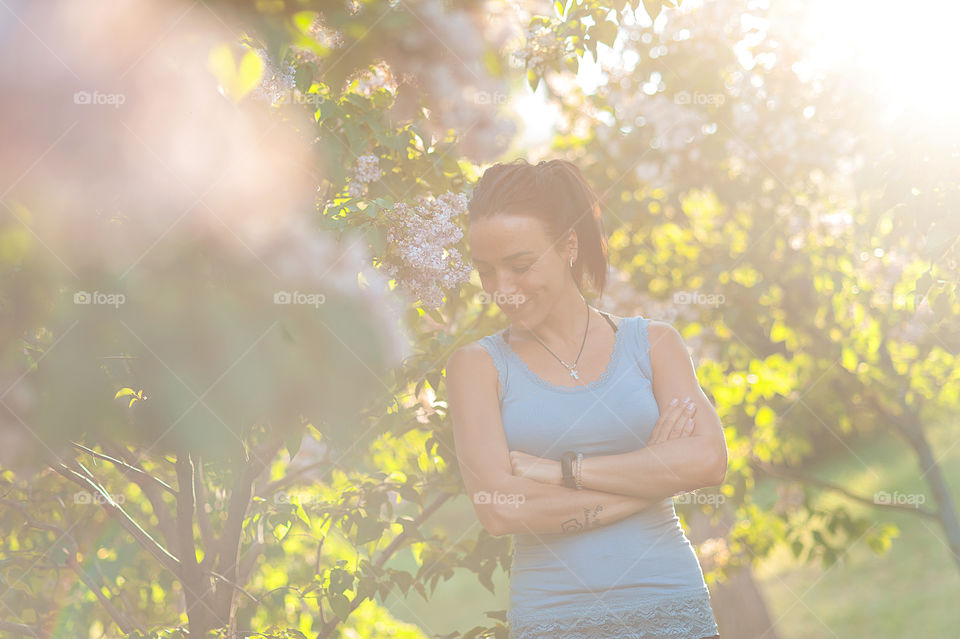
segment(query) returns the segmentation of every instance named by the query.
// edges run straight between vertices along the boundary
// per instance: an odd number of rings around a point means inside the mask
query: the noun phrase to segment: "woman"
[[[448,395],[461,474],[481,524],[493,535],[513,534],[513,558],[510,573],[511,606],[507,617],[515,639],[599,638],[688,639],[720,638],[697,557],[675,514],[672,495],[723,482],[727,453],[720,419],[700,387],[682,339],[672,325],[639,317],[616,318],[589,306],[580,291],[586,274],[602,296],[608,266],[598,198],[575,165],[558,159],[533,166],[522,160],[487,168],[469,204],[471,252],[485,290],[510,319],[510,327],[457,350],[446,363]]]

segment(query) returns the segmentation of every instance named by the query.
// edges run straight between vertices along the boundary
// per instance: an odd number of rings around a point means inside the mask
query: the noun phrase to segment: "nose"
[[[523,296],[520,287],[517,285],[515,277],[511,274],[506,274],[502,275],[497,275],[493,283],[493,293],[495,300],[500,307],[514,307],[519,306],[522,301]]]

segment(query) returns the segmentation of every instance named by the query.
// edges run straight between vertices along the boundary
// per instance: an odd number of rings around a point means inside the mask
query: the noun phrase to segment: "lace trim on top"
[[[653,380],[653,376],[651,360],[651,347],[648,330],[649,318],[639,317],[636,320],[638,325],[637,334],[637,347],[641,356],[638,363],[642,371],[652,384]]]
[[[615,604],[596,602],[580,607],[565,606],[561,615],[557,609],[525,612],[512,609],[508,612],[511,639],[701,639],[719,634],[710,602],[709,590],[700,590]]]
[[[503,350],[534,383],[546,389],[561,392],[570,392],[574,393],[594,390],[604,384],[615,370],[620,354],[623,349],[621,343],[626,332],[624,323],[632,318],[622,318],[615,333],[615,340],[611,355],[607,365],[600,377],[590,383],[568,386],[555,384],[544,379],[532,371],[527,365],[503,338],[499,331],[492,336],[503,349]]]

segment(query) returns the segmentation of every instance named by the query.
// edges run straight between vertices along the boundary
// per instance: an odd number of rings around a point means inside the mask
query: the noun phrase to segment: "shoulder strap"
[[[610,324],[613,329],[615,333],[618,329],[618,325],[614,322],[606,312],[602,311],[598,311],[606,320]]]

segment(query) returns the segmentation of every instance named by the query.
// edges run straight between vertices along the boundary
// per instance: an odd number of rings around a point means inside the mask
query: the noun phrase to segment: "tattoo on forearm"
[[[603,508],[602,504],[598,504],[592,510],[589,508],[584,508],[583,511],[584,516],[583,523],[577,518],[571,518],[561,523],[561,531],[565,533],[571,533],[596,527],[597,525],[598,514]]]
[[[574,532],[578,531],[584,527],[576,518],[572,518],[561,523],[561,532]]]

